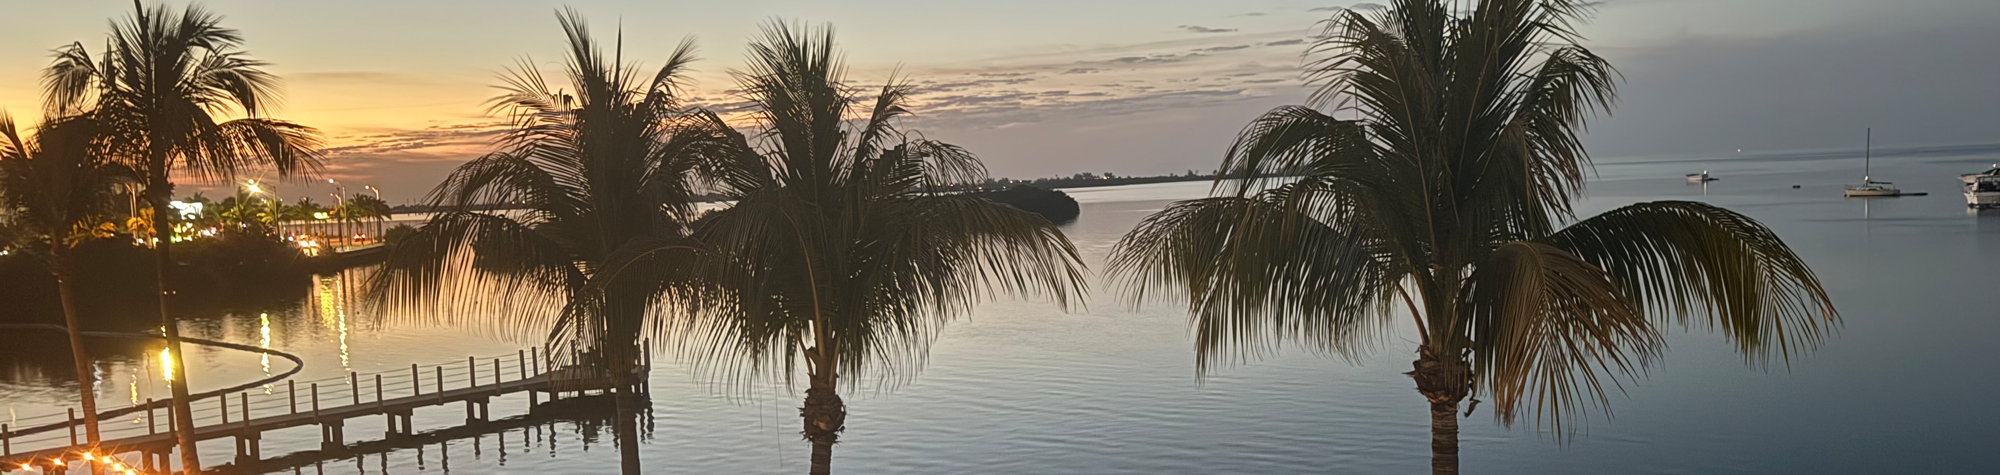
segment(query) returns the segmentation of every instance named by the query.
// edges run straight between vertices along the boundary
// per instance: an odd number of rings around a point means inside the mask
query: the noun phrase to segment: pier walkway
[[[199,402],[193,409],[196,441],[234,438],[237,466],[262,460],[261,437],[265,432],[311,425],[320,426],[321,451],[338,452],[348,444],[344,433],[351,420],[375,416],[384,417],[386,439],[413,436],[412,417],[416,409],[462,403],[468,425],[489,421],[489,405],[492,397],[528,392],[531,408],[546,394],[551,400],[588,391],[604,391],[616,386],[613,378],[603,371],[577,366],[552,367],[545,352],[534,349],[494,357],[470,357],[460,362],[424,366],[412,364],[408,369],[366,374],[350,372],[346,377],[304,382],[287,381]],[[99,422],[102,441],[94,450],[84,441],[81,418],[75,412],[34,417],[0,425],[0,475],[23,469],[29,473],[57,473],[89,455],[108,458],[139,473],[165,473],[175,458],[170,455],[177,447],[170,404],[149,399],[128,416],[105,418]],[[631,381],[642,385],[649,358],[638,363]],[[138,454],[137,464],[124,456]]]

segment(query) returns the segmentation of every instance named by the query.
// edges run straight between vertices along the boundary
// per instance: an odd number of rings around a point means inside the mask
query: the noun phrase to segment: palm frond
[[[1556,246],[1533,242],[1514,242],[1501,245],[1473,270],[1462,301],[1476,384],[1493,398],[1495,417],[1507,425],[1526,413],[1560,432],[1589,407],[1608,407],[1610,391],[1622,388],[1621,381],[1634,378],[1659,356],[1665,346],[1661,336],[1614,279],[1602,269]]]
[[[586,278],[567,249],[537,232],[504,217],[470,212],[450,212],[433,217],[398,244],[378,271],[369,277],[366,289],[386,311],[379,314],[422,320],[416,323],[457,325],[494,331],[500,336],[518,340],[540,339],[561,320],[563,303],[581,294]],[[510,296],[504,299],[493,299],[493,294]]]
[[[1223,197],[1179,202],[1147,219],[1117,243],[1107,273],[1125,284],[1136,306],[1151,292],[1184,293],[1196,337],[1197,369],[1204,373],[1217,362],[1232,363],[1267,356],[1286,344],[1298,344],[1310,349],[1351,356],[1361,353],[1369,338],[1385,327],[1390,295],[1407,270],[1391,259],[1387,243],[1367,226],[1372,219],[1332,182],[1302,181],[1249,198]]]
[[[1754,219],[1716,206],[1696,202],[1664,201],[1629,205],[1578,222],[1543,240],[1607,271],[1649,318],[1660,323],[1698,324],[1720,330],[1749,361],[1760,363],[1775,357],[1788,362],[1792,356],[1815,347],[1837,326],[1838,314],[1816,275],[1775,233]]]

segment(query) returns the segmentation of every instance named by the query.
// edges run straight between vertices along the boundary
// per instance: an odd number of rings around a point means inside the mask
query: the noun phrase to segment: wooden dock
[[[570,394],[609,390],[618,383],[602,371],[574,366],[551,367],[545,351],[526,350],[498,357],[468,358],[463,362],[423,366],[413,364],[406,370],[365,374],[350,372],[347,377],[307,382],[291,381],[199,402],[193,410],[196,426],[192,432],[197,441],[234,438],[237,466],[262,460],[261,437],[266,432],[311,425],[320,426],[322,452],[339,452],[349,443],[344,433],[351,420],[374,416],[384,417],[386,439],[414,436],[412,417],[417,409],[462,403],[468,425],[489,421],[489,406],[493,397],[526,392],[533,407],[544,394],[552,400]],[[74,412],[29,418],[0,426],[0,474],[23,473],[55,474],[87,457],[107,457],[139,473],[167,473],[178,445],[169,408],[99,421],[102,443],[93,449],[81,438],[81,421]],[[639,362],[630,383],[642,385],[649,360]],[[125,456],[138,455],[136,464]],[[148,399],[146,407],[158,406]]]

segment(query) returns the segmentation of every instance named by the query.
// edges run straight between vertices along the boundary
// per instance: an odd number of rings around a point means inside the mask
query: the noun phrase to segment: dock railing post
[[[501,362],[500,358],[493,359],[494,384],[495,388],[493,390],[494,394],[500,394],[501,388],[500,383],[502,379]]]
[[[468,363],[468,370],[469,384],[468,388],[475,388],[478,386],[477,379],[477,375],[476,358],[469,356],[467,361]]]
[[[521,380],[525,380],[528,379],[528,375],[527,360],[525,354],[525,350],[517,350],[518,375]]]
[[[68,411],[68,424],[70,444],[73,446],[78,445],[78,436],[76,428],[76,412],[74,408],[70,408]]]
[[[288,380],[287,383],[288,388],[289,410],[290,414],[296,414],[298,411],[296,384],[296,380]]]
[[[316,423],[320,421],[320,411],[321,407],[320,400],[320,393],[317,383],[310,383],[311,401],[311,405],[313,417],[313,421]]]
[[[413,395],[421,395],[420,375],[418,369],[418,364],[412,363],[410,367],[410,373],[412,377],[412,387]]]
[[[156,434],[157,432],[154,402],[153,398],[146,398],[146,416],[148,427],[148,435]]]
[[[375,389],[377,401],[377,410],[380,411],[384,407],[383,398],[382,375],[378,373],[375,376]]]
[[[218,398],[220,406],[220,416],[222,424],[229,424],[227,399],[226,394],[219,398]]]
[[[359,399],[360,394],[358,388],[358,373],[350,371],[350,379],[349,377],[351,400],[352,404],[357,406],[360,404]]]
[[[247,430],[250,426],[251,416],[251,409],[250,404],[248,401],[248,392],[238,394],[240,395],[239,401],[241,407],[242,423]]]
[[[0,424],[0,456],[11,456],[11,430],[9,426],[5,424]]]
[[[444,390],[444,370],[442,365],[434,367],[435,373],[435,378],[434,382],[436,386],[436,393],[439,404],[443,404],[445,391]]]

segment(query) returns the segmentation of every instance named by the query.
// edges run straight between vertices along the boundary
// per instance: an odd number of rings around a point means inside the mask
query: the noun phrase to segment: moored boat
[[[1905,192],[1895,187],[1892,182],[1872,180],[1872,129],[1869,129],[1864,157],[1864,180],[1859,185],[1847,185],[1842,193],[1847,197],[1880,197],[1921,196],[1928,193],[1919,192]]]
[[[1686,174],[1686,181],[1692,183],[1701,183],[1718,180],[1710,176],[1709,171],[1705,170],[1698,174]]]
[[[1978,209],[2000,206],[2000,164],[1996,164],[1988,170],[1979,173],[1965,174],[1960,176],[1968,207]]]

